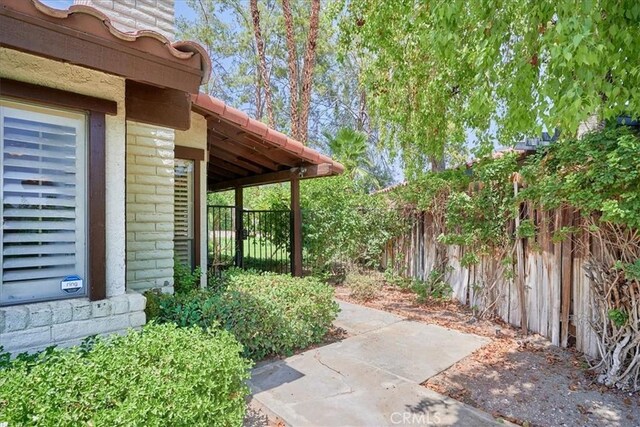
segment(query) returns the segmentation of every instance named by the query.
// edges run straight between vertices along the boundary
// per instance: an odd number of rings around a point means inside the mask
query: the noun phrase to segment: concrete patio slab
[[[265,366],[259,372],[255,372],[251,382],[255,399],[285,421],[290,426],[377,426],[408,425],[471,425],[475,426],[494,425],[493,419],[489,416],[381,369],[358,360],[332,353],[326,357],[320,356],[317,350],[288,360],[275,362],[272,366]]]
[[[349,335],[357,335],[375,330],[392,324],[404,320],[403,318],[397,315],[383,311],[364,307],[342,301],[337,301],[341,310],[333,326],[345,329]]]
[[[345,309],[341,315],[341,327],[359,334],[339,342],[285,359],[265,364],[254,369],[250,384],[254,400],[292,427],[305,426],[336,426],[453,425],[493,426],[496,422],[489,415],[418,385],[489,341],[485,339],[432,325],[404,320],[397,316],[387,316],[382,312],[351,304],[340,304]]]
[[[405,320],[397,322],[385,327],[366,333],[323,347],[318,350],[321,355],[327,355],[331,353],[337,353],[343,356],[349,356],[371,365],[385,370],[393,374],[416,383],[420,383],[444,370],[489,342],[486,338],[447,329],[440,326]]]

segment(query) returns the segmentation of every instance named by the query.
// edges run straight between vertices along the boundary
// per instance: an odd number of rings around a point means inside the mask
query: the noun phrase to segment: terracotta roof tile
[[[250,120],[247,126],[247,130],[250,132],[255,134],[261,137],[265,137],[269,129],[267,125],[259,121],[255,120]]]
[[[286,147],[287,145],[287,136],[284,134],[273,129],[268,129],[267,133],[265,137],[266,140],[281,147]]]
[[[318,163],[320,160],[320,153],[310,148],[306,147],[304,147],[303,152],[303,157],[304,157],[313,163]]]
[[[311,148],[305,146],[300,142],[282,133],[270,128],[262,122],[251,118],[245,113],[224,103],[219,99],[203,93],[191,96],[196,111],[207,116],[217,116],[260,138],[266,144],[274,148],[282,150],[311,164],[316,164],[326,163],[330,164],[333,173],[338,174],[344,172],[344,166],[328,157],[319,153]]]
[[[287,137],[287,141],[286,148],[296,153],[297,154],[302,154],[304,151],[305,146],[299,142],[291,138]]]
[[[225,105],[224,113],[222,113],[222,117],[230,122],[235,123],[239,125],[244,128],[246,128],[249,122],[249,116],[245,113],[241,111],[234,108],[229,108],[231,107]]]

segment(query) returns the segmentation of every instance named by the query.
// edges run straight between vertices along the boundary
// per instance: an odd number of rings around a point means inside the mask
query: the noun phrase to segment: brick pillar
[[[174,244],[174,130],[128,121],[127,126],[126,224],[127,230],[127,288],[134,290],[167,287],[167,291],[172,290],[173,282]]]

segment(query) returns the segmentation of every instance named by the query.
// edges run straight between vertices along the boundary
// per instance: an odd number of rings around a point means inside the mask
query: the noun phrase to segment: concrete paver
[[[339,427],[344,426],[462,425],[482,426],[495,424],[493,418],[482,412],[418,385],[488,342],[483,338],[432,325],[404,320],[401,317],[351,304],[341,303],[343,310],[336,324],[354,335],[344,340],[255,368],[250,383],[254,399],[292,427],[313,426]]]

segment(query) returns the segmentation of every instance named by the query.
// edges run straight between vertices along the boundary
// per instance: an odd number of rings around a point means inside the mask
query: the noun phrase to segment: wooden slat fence
[[[594,243],[587,237],[574,237],[555,242],[552,237],[555,230],[576,225],[582,220],[578,214],[568,209],[545,211],[527,205],[522,208],[521,220],[532,219],[536,225],[537,235],[532,238],[517,239],[512,252],[482,257],[479,263],[466,267],[461,264],[466,248],[458,246],[446,246],[447,266],[446,280],[452,288],[454,298],[462,303],[480,310],[487,309],[509,323],[547,337],[553,344],[565,347],[574,345],[580,351],[594,357],[598,356],[597,339],[589,324],[592,314],[590,310],[590,284],[583,267],[587,261]],[[412,212],[412,226],[406,234],[387,243],[382,262],[383,268],[393,268],[396,272],[415,279],[426,280],[433,269],[436,257],[437,237],[439,232],[428,212]],[[513,262],[505,266],[504,259],[512,256]],[[510,225],[514,231],[520,218]],[[510,268],[513,274],[503,274]]]

